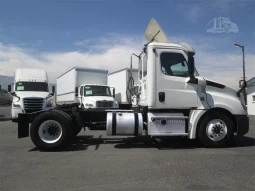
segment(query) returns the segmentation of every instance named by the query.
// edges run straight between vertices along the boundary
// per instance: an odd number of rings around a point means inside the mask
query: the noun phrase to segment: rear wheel
[[[210,147],[223,147],[227,146],[231,144],[233,139],[233,130],[234,124],[232,120],[229,116],[222,112],[216,112],[212,113],[208,113],[205,117],[201,123],[199,128],[198,135],[200,140],[205,146]]]
[[[62,113],[54,111],[50,111],[41,114],[35,118],[31,125],[30,131],[30,135],[33,142],[39,149],[44,150],[51,150],[63,148],[68,146],[72,141],[72,133],[70,120],[67,116]]]
[[[38,132],[40,139],[46,143],[51,144],[51,143],[55,143],[61,138],[62,134],[62,127],[57,121],[53,120],[45,120],[39,127]]]
[[[78,122],[79,120],[78,116],[74,117],[72,117],[66,113],[60,110],[55,110],[55,112],[57,112],[61,114],[66,116],[66,118],[70,121],[71,125],[72,132],[74,136],[78,135],[79,133],[82,129],[82,125]]]

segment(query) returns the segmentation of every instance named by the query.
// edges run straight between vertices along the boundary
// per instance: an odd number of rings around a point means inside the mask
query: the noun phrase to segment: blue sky
[[[240,63],[240,51],[232,45],[236,42],[245,45],[246,53],[250,55],[249,61],[253,61],[255,50],[255,24],[254,20],[255,16],[255,0],[218,0],[199,1],[195,0],[190,1],[150,0],[51,0],[1,0],[0,13],[0,52],[9,52],[14,53],[13,51],[21,52],[24,57],[33,59],[41,65],[53,65],[64,60],[54,58],[54,56],[68,55],[76,53],[76,57],[72,59],[68,57],[70,61],[76,63],[84,61],[80,56],[84,56],[89,59],[93,56],[105,56],[107,52],[114,50],[118,52],[117,47],[124,51],[125,47],[129,50],[136,50],[140,52],[144,40],[143,34],[151,17],[154,17],[160,24],[171,40],[176,41],[188,41],[197,51],[197,56],[201,50],[202,55],[214,55],[226,57],[227,56],[231,57],[223,68],[235,59],[230,55],[234,55]],[[212,19],[220,16],[229,18],[232,22],[236,23],[239,29],[238,33],[228,33],[214,34],[206,32],[206,24]],[[207,65],[201,62],[208,61],[201,56],[198,60],[201,68]],[[11,69],[1,68],[3,74],[10,75]],[[28,60],[19,61],[24,58],[17,57],[18,61],[23,63]],[[1,59],[4,60],[12,60],[10,57]],[[237,71],[238,65],[234,64]],[[131,53],[127,51],[128,57]],[[14,65],[15,67],[23,64]],[[101,45],[98,51],[98,45]],[[125,58],[119,58],[120,61]],[[99,63],[97,66],[102,67]]]

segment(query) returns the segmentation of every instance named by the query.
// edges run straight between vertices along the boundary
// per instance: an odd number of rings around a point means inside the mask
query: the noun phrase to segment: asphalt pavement
[[[29,138],[17,139],[17,124],[8,121],[0,122],[0,190],[22,190],[26,191],[33,190],[87,190],[168,190],[236,190],[240,191],[255,190],[255,127],[252,123],[250,131],[245,137],[236,137],[236,141],[234,146],[230,148],[210,149],[204,147],[196,141],[192,140],[172,138],[163,142],[159,140],[136,139],[123,137],[107,137],[104,131],[91,132],[91,131],[82,132],[78,135],[74,144],[70,151],[54,152],[44,152],[38,151]]]

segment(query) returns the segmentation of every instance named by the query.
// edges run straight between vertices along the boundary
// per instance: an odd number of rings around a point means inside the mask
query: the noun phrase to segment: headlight
[[[20,108],[20,104],[13,103],[13,107],[18,108]]]
[[[86,103],[85,106],[88,106],[92,107],[94,105],[92,104]]]

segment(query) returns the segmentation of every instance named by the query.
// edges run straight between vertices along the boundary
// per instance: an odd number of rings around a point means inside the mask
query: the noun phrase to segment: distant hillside
[[[0,75],[0,85],[3,87],[1,88],[7,90],[8,89],[8,85],[12,84],[14,80],[14,77],[12,76],[4,76]]]

